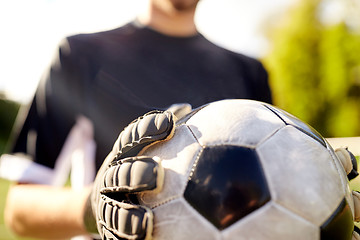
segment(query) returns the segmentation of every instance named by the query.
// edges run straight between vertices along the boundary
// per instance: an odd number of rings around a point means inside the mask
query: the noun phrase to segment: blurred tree
[[[325,94],[325,106],[327,109],[326,119],[324,119],[324,127],[328,130],[328,134],[335,136],[349,136],[360,135],[360,57],[360,35],[350,31],[346,24],[343,22],[327,28],[322,31],[322,37],[319,46],[320,66],[319,70],[321,78],[321,89]]]
[[[349,19],[342,17],[335,23],[324,22],[321,12],[329,1],[323,0],[301,0],[296,7],[287,12],[283,19],[282,24],[272,28],[269,35],[272,47],[270,53],[265,57],[264,62],[269,72],[270,81],[274,95],[274,101],[276,105],[306,121],[326,137],[340,137],[360,135],[360,34]],[[352,0],[343,1],[333,0],[333,2],[344,4],[342,10],[351,9],[345,3],[350,4]],[[345,12],[344,16],[348,16]]]

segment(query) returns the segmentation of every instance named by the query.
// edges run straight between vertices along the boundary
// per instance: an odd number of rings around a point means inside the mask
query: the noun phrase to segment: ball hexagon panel
[[[307,134],[313,138],[325,147],[326,147],[326,145],[325,141],[321,135],[313,128],[299,119],[292,115],[280,109],[274,107],[270,105],[266,104],[265,106],[272,111],[277,115],[288,125],[292,125],[301,131],[302,131]]]
[[[153,239],[161,239],[182,240],[186,239],[197,240],[220,240],[220,232],[209,222],[199,214],[182,198],[177,199],[160,206],[153,209],[155,220]]]
[[[257,155],[254,149],[243,147],[227,145],[205,147],[198,160],[190,177],[183,197],[204,217],[220,230],[223,230],[247,215],[261,207],[270,200],[270,194],[262,168]]]
[[[286,240],[296,240],[313,239],[311,240],[319,239],[320,233],[320,228],[293,213],[281,206],[280,206],[273,202],[269,202],[265,206],[250,214],[238,222],[223,231],[222,234],[223,240],[257,240],[261,239]]]
[[[162,142],[150,147],[142,154],[146,156],[157,156],[161,157],[161,163],[164,169],[165,174],[164,179],[164,183],[162,191],[158,193],[154,193],[150,192],[138,195],[139,201],[144,204],[150,207],[156,206],[176,197],[182,196],[184,190],[188,180],[188,177],[190,173],[192,164],[194,163],[202,148],[193,136],[187,126],[183,125],[177,127],[173,138],[169,141]]]
[[[272,196],[272,200],[319,226],[323,223],[325,219],[331,215],[345,195],[336,166],[331,160],[331,156],[329,152],[323,145],[319,144],[306,134],[291,126],[286,126],[265,142],[256,149],[260,157]]]
[[[222,144],[229,144],[247,146],[256,146],[259,142],[263,140],[285,125],[285,123],[274,113],[258,102],[243,100],[223,100],[225,101],[216,102],[204,107],[191,117],[186,123],[191,129],[201,145],[204,146]]]

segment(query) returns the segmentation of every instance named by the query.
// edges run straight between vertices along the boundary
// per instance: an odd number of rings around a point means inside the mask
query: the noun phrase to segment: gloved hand
[[[355,178],[359,174],[358,171],[357,162],[355,156],[346,148],[339,148],[335,150],[335,152],[342,164],[348,177],[349,181]],[[352,191],[352,195],[354,204],[354,221],[359,223],[360,219],[360,192],[354,191]],[[360,230],[359,228],[355,226],[352,239],[355,240],[360,240]]]
[[[137,200],[132,194],[142,191],[159,191],[162,186],[164,172],[158,159],[142,156],[138,156],[145,148],[154,143],[171,138],[174,132],[175,119],[173,114],[169,111],[153,111],[137,119],[128,125],[120,134],[114,145],[112,150],[105,160],[97,174],[92,191],[89,198],[84,219],[85,224],[89,232],[96,233],[96,228],[102,239],[150,239],[152,234],[153,215],[151,210],[145,207],[136,204]]]

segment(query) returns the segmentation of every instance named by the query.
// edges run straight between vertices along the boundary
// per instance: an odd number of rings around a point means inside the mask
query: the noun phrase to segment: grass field
[[[14,239],[10,233],[6,228],[4,224],[4,218],[3,220],[4,210],[4,206],[6,198],[4,197],[6,196],[9,185],[9,182],[8,182],[4,180],[0,179],[0,217],[1,215],[0,222],[0,238],[1,240],[10,239]]]

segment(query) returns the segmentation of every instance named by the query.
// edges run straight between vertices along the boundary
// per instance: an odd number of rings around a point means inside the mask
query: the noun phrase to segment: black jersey
[[[133,119],[153,109],[164,109],[174,103],[188,103],[195,107],[217,100],[233,98],[243,98],[271,102],[271,97],[266,72],[260,62],[252,58],[226,50],[213,44],[200,34],[189,37],[172,37],[161,34],[149,28],[130,23],[122,27],[104,32],[71,36],[63,41],[49,70],[40,83],[27,116],[13,148],[13,152],[23,152],[31,155],[35,162],[53,168],[65,140],[77,117],[81,115],[91,120],[94,126],[94,138],[97,146],[96,155],[97,169],[110,151],[120,131]],[[29,132],[36,132],[36,144],[29,144]]]

